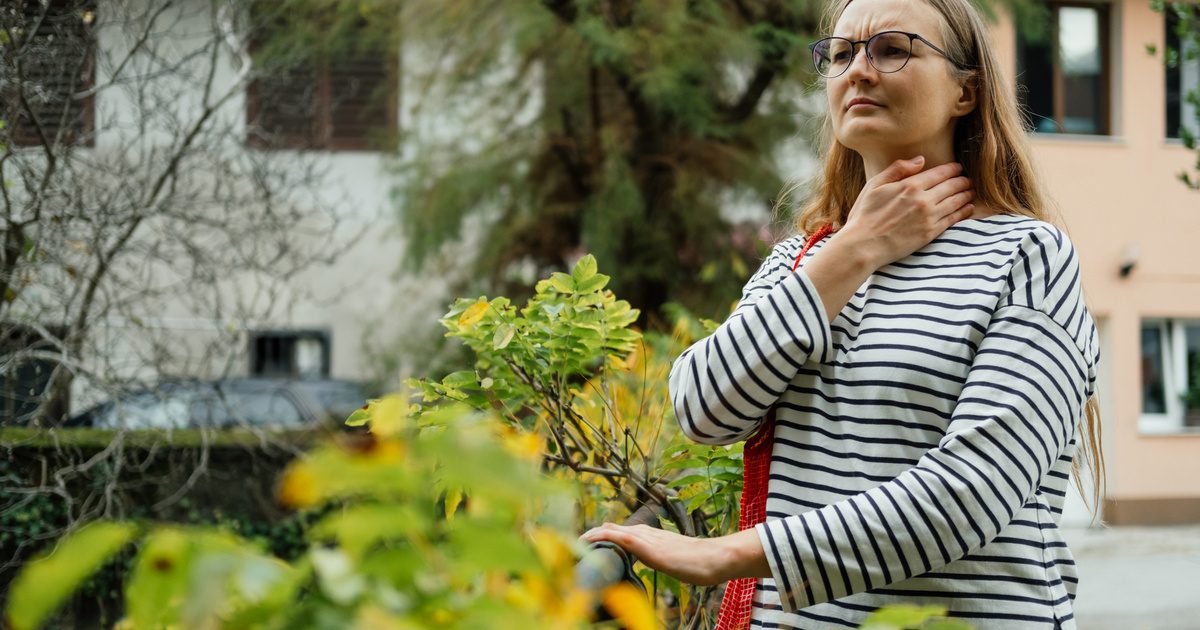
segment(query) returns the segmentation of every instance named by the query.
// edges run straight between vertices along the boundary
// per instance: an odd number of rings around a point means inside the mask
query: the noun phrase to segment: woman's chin
[[[848,134],[838,137],[838,141],[844,146],[860,154],[886,152],[888,148],[903,145],[902,138],[893,138],[884,133],[868,131],[864,133]]]

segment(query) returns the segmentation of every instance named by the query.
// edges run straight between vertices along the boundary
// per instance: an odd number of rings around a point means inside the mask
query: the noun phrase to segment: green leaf
[[[576,286],[574,279],[571,276],[561,272],[554,272],[548,280],[549,286],[559,293],[569,294],[575,292]]]
[[[931,618],[945,615],[947,608],[939,606],[919,606],[908,604],[894,604],[880,608],[866,619],[860,630],[902,630],[919,626]]]
[[[9,593],[6,617],[14,630],[39,628],[65,600],[74,591],[137,533],[137,528],[134,524],[99,521],[85,526],[61,539],[49,553],[29,563],[16,578]]]
[[[576,264],[571,274],[576,283],[580,283],[591,278],[596,275],[597,269],[597,263],[595,257],[591,254],[587,254],[580,259]],[[582,289],[579,292],[590,292]]]
[[[467,386],[478,385],[478,378],[476,373],[472,370],[460,370],[452,373],[443,378],[442,384],[446,387],[455,389]]]
[[[609,276],[602,274],[595,274],[586,279],[577,281],[576,291],[581,294],[588,294],[600,291],[606,286],[610,280]]]
[[[685,459],[680,459],[669,461],[660,466],[660,470],[670,470],[692,468],[703,468],[708,464],[705,460],[698,458],[683,458]]]
[[[363,426],[368,422],[370,415],[366,406],[362,407],[364,408],[357,409],[348,416],[344,424],[348,426]]]
[[[183,531],[175,528],[167,528],[156,531],[149,536],[136,562],[126,590],[128,612],[136,628],[153,628],[178,622],[181,604],[186,598],[193,549],[191,542]]]
[[[707,503],[711,497],[705,493],[700,493],[690,499],[687,504],[687,509],[689,514]]]
[[[668,483],[668,487],[679,487],[708,481],[708,478],[704,475],[689,475],[673,480]]]
[[[533,550],[523,537],[513,530],[512,526],[502,522],[494,523],[456,519],[450,533],[451,546],[456,550],[457,565],[454,569],[464,576],[472,576],[484,571],[495,570],[518,571],[533,571],[539,568],[538,560]]]
[[[517,329],[511,324],[502,324],[496,328],[493,338],[492,345],[494,350],[500,350],[506,348],[512,340]]]
[[[428,516],[418,512],[412,505],[366,504],[350,507],[333,513],[314,525],[310,534],[317,540],[335,539],[350,558],[358,561],[380,541],[399,540],[423,533],[430,521]],[[450,495],[448,491],[446,512],[450,514]],[[460,489],[456,495],[462,496]]]

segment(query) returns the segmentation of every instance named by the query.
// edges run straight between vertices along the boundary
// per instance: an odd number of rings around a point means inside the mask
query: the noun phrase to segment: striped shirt
[[[873,273],[831,323],[803,266],[830,238],[814,244],[795,273],[791,266],[805,240],[800,235],[781,241],[747,284],[738,307],[713,334],[689,347],[672,366],[669,391],[684,434],[701,443],[726,444],[749,438],[773,405],[777,416],[770,470],[766,522],[756,526],[772,575],[757,582],[751,626],[758,628],[857,628],[875,608],[896,602],[939,605],[981,629],[1072,628],[1077,576],[1073,559],[1058,528],[1084,404],[1094,391],[1099,353],[1095,324],[1084,304],[1077,256],[1071,242],[1059,228],[1028,217],[1003,215],[959,222],[922,249]]]

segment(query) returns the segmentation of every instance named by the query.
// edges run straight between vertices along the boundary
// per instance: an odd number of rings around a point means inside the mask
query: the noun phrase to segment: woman
[[[747,285],[738,309],[713,334],[685,351],[673,366],[669,383],[677,417],[690,439],[722,445],[749,438],[761,429],[771,441],[764,521],[724,538],[694,539],[655,529],[606,524],[583,535],[587,541],[611,540],[657,569],[696,585],[751,578],[745,611],[728,595],[722,606],[721,627],[754,627],[807,629],[857,627],[877,607],[900,602],[937,604],[980,628],[1074,628],[1075,565],[1057,527],[1077,445],[1102,471],[1093,394],[1099,356],[1096,329],[1083,301],[1076,253],[1065,233],[1045,221],[1048,207],[1036,183],[1013,94],[1001,75],[983,23],[967,0],[839,0],[826,20],[834,37],[813,44],[814,61],[826,82],[832,138],[817,193],[798,219],[800,235],[781,241]]]

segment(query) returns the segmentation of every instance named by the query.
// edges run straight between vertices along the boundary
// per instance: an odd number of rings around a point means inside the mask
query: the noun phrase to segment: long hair
[[[1065,227],[1057,210],[1052,206],[1034,169],[1023,119],[1013,92],[1003,78],[983,20],[968,0],[925,0],[942,15],[941,35],[949,58],[959,63],[953,69],[957,79],[974,86],[976,91],[976,108],[956,122],[953,146],[955,160],[963,165],[963,173],[973,184],[976,205],[998,209],[1002,214],[1023,215]],[[826,113],[820,141],[825,151],[824,168],[814,181],[811,195],[798,214],[795,227],[800,233],[811,234],[824,223],[840,229],[866,182],[862,158],[855,152],[842,144],[834,137],[831,114]],[[1079,424],[1083,457],[1092,474],[1092,511],[1094,520],[1105,492],[1106,476],[1101,441],[1101,423],[1098,403],[1094,395],[1085,404],[1085,421]],[[822,22],[823,32],[831,32],[851,0],[836,0],[828,6]],[[782,207],[803,182],[794,182],[784,190],[776,207]],[[1072,468],[1080,495],[1086,497],[1081,480],[1079,458],[1074,458]]]

